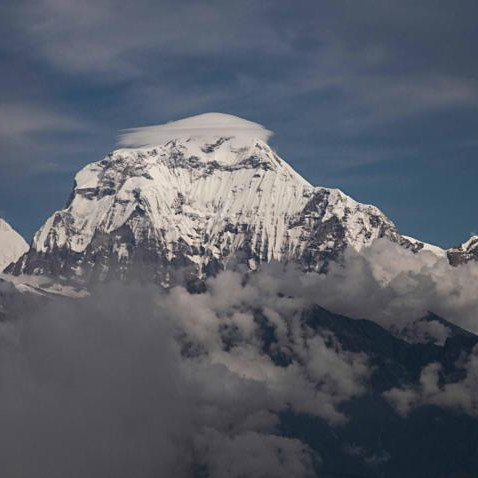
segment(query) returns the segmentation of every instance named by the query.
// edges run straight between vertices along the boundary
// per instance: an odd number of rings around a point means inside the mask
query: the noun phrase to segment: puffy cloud
[[[446,326],[436,321],[416,322],[430,311],[471,332],[478,332],[478,296],[475,291],[478,280],[478,263],[472,262],[456,267],[451,267],[446,258],[427,251],[416,254],[384,239],[380,239],[358,253],[347,249],[342,264],[330,263],[327,274],[304,274],[292,265],[286,267],[276,264],[264,266],[262,272],[253,275],[249,283],[257,287],[265,304],[273,303],[278,293],[282,298],[278,300],[279,306],[290,312],[306,305],[317,304],[327,309],[350,317],[371,319],[388,329],[419,340],[429,335],[439,342],[443,342],[449,331]]]
[[[416,255],[380,240],[360,256],[348,252],[343,265],[331,265],[328,274],[304,274],[294,267],[272,264],[253,274],[227,270],[206,282],[206,291],[196,295],[179,286],[165,292],[154,288],[114,284],[103,285],[88,298],[75,301],[56,300],[37,309],[26,318],[0,324],[0,458],[4,470],[24,478],[49,476],[58,472],[66,476],[150,476],[154,473],[170,476],[190,476],[195,466],[214,476],[308,476],[317,466],[317,456],[303,443],[280,435],[280,415],[285,411],[313,416],[333,427],[344,425],[349,419],[341,405],[366,392],[373,370],[366,354],[347,351],[333,333],[313,327],[302,315],[303,310],[314,304],[357,317],[370,318],[400,334],[412,334],[418,331],[425,340],[431,335],[443,342],[452,327],[437,321],[417,324],[416,319],[429,309],[473,330],[476,325],[477,297],[472,293],[477,271],[476,263],[453,268],[443,259],[425,252]],[[424,367],[418,384],[390,390],[384,395],[403,416],[419,405],[432,404],[477,415],[478,348],[456,365],[464,370],[461,378],[449,380],[437,362]],[[387,452],[360,450],[361,459],[372,466],[387,461]]]
[[[190,400],[183,390],[185,385],[177,371],[177,356],[167,323],[156,319],[149,295],[135,288],[122,290],[105,289],[100,300],[70,303],[56,302],[18,322],[0,324],[0,385],[2,392],[0,399],[0,457],[3,475],[28,477],[68,476],[73,478],[115,476],[119,477],[150,476],[155,473],[165,476],[185,476],[186,471],[182,451],[186,448],[187,432],[190,428]]]
[[[191,294],[180,286],[168,292],[134,285],[109,284],[101,287],[88,298],[72,301],[56,300],[41,306],[24,318],[0,324],[0,458],[5,476],[44,477],[59,474],[72,477],[135,476],[191,476],[196,466],[206,469],[209,476],[311,476],[317,463],[315,454],[301,441],[280,436],[279,419],[281,411],[314,415],[334,426],[344,424],[348,418],[339,408],[341,403],[364,392],[370,372],[367,356],[345,351],[332,335],[310,329],[301,319],[300,314],[288,315],[293,306],[284,308],[269,295],[261,296],[261,290],[239,273],[230,271],[210,282],[204,294]],[[281,350],[286,360],[280,364],[266,348],[262,327],[266,324],[274,330],[274,347]],[[258,318],[257,309],[263,307],[266,313]]]
[[[369,248],[363,251],[363,257],[353,257],[349,255],[346,260],[346,268],[348,274],[343,300],[351,296],[350,308],[356,306],[356,311],[352,316],[362,313],[364,317],[374,319],[386,326],[401,329],[429,311],[433,312],[470,331],[478,332],[478,298],[475,285],[478,280],[478,264],[473,262],[457,267],[450,266],[446,257],[436,256],[433,252],[425,251],[415,254],[385,240],[378,240]],[[336,268],[327,282],[333,281],[340,274],[343,278],[344,274]],[[433,324],[437,335],[443,335],[443,330]]]
[[[400,415],[406,416],[417,407],[425,405],[433,405],[444,408],[459,409],[473,416],[478,417],[478,346],[475,346],[462,365],[465,377],[460,380],[444,382],[445,374],[440,363],[434,362],[423,368],[418,385],[392,389],[384,393],[385,398],[392,404]]]
[[[182,287],[174,288],[158,302],[158,307],[177,324],[186,335],[181,340],[188,345],[189,350],[204,352],[194,354],[195,366],[208,370],[212,366],[227,370],[228,374],[264,386],[264,395],[269,397],[271,409],[277,411],[289,406],[295,411],[318,416],[334,424],[344,424],[348,418],[336,408],[341,403],[364,392],[366,383],[371,373],[366,355],[342,350],[340,343],[330,334],[320,335],[308,327],[301,319],[301,312],[306,303],[298,299],[277,296],[278,292],[274,287],[268,288],[263,285],[269,283],[269,275],[265,272],[249,278],[238,272],[226,271],[207,282],[207,291],[203,294],[190,294]],[[285,363],[278,364],[271,353],[266,353],[262,327],[254,311],[263,310],[264,325],[272,328],[274,337],[273,351],[285,357]]]

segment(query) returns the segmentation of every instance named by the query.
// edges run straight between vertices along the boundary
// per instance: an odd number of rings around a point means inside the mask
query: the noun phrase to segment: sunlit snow
[[[0,272],[12,262],[16,261],[20,256],[28,250],[28,245],[25,241],[10,225],[0,218]]]

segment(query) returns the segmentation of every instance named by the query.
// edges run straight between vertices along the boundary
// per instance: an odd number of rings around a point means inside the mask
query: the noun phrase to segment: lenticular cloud
[[[119,140],[119,144],[124,147],[147,147],[165,143],[171,140],[178,139],[186,140],[190,138],[197,138],[232,137],[244,140],[257,139],[267,141],[272,133],[260,124],[231,115],[219,113],[206,113],[195,116],[159,125],[155,125],[124,130],[120,135]]]

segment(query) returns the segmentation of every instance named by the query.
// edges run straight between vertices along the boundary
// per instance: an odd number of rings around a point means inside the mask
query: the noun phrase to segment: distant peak
[[[10,225],[1,217],[0,218],[0,231],[5,231],[10,230],[12,229]]]
[[[273,133],[260,124],[233,115],[221,113],[205,113],[194,116],[158,125],[154,125],[123,130],[119,137],[119,145],[126,147],[148,147],[163,144],[169,141],[179,139],[185,140],[192,138],[205,138],[232,137],[241,140],[247,141],[259,139],[266,142]]]
[[[473,234],[468,240],[459,246],[460,247],[465,250],[467,250],[472,247],[478,246],[478,235]]]

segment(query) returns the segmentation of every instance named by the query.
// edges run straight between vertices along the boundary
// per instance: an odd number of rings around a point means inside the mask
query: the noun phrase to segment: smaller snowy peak
[[[432,244],[426,243],[409,236],[402,235],[405,239],[411,242],[415,247],[417,252],[424,251],[430,252],[434,254],[439,257],[446,257],[447,251],[443,249],[438,246]]]
[[[18,260],[28,249],[28,245],[21,235],[16,232],[7,222],[0,218],[0,272],[4,270],[9,264]]]
[[[452,265],[458,265],[463,264],[469,262],[473,260],[478,261],[478,235],[472,235],[469,240],[460,245],[454,247],[450,249],[448,249],[447,253],[449,260]]]
[[[478,235],[472,235],[469,240],[464,243],[460,246],[463,250],[467,251],[471,251],[477,249],[478,249]]]
[[[163,124],[135,128],[124,130],[120,136],[119,141],[119,146],[134,148],[143,148],[166,144],[170,141],[187,141],[197,139],[209,140],[212,146],[218,140],[226,138],[230,139],[236,147],[258,140],[266,142],[273,133],[259,124],[230,114],[216,113],[205,113],[202,114]]]

